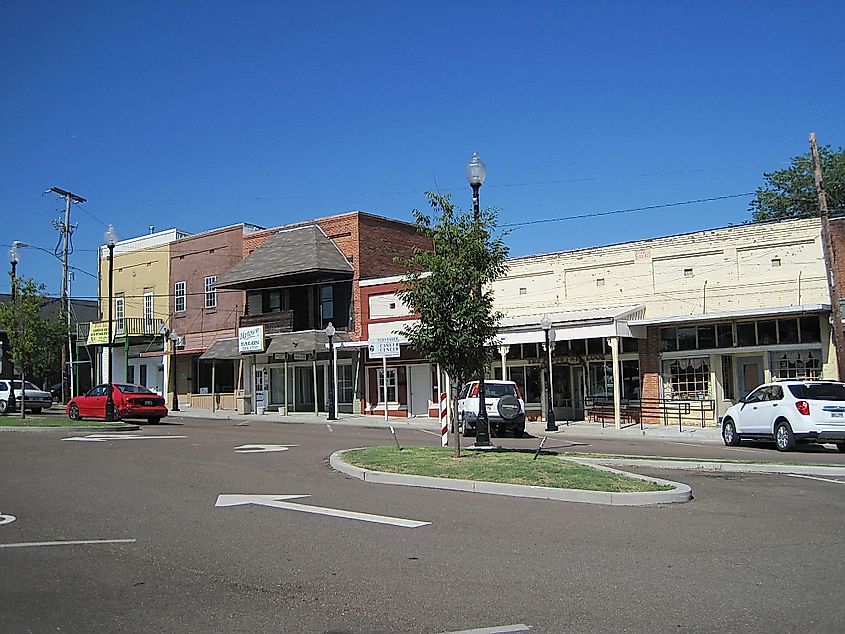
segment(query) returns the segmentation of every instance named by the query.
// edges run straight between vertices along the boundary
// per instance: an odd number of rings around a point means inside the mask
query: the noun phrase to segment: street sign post
[[[387,358],[395,358],[401,356],[400,343],[400,337],[397,336],[373,338],[369,343],[369,354],[370,358],[382,358],[382,364],[383,389],[384,409],[384,420],[388,421],[388,391],[387,368]]]

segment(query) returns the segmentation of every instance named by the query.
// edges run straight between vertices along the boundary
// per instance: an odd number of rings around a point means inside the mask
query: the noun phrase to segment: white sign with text
[[[265,348],[264,325],[257,325],[259,326],[243,327],[239,328],[238,333],[238,345],[239,353],[249,353],[264,352]]]

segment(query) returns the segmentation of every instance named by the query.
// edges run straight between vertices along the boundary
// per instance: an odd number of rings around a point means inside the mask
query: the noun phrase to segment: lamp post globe
[[[547,368],[547,402],[546,431],[557,431],[558,428],[556,424],[553,402],[553,392],[551,366],[551,361],[550,334],[552,323],[548,315],[544,315],[540,323],[541,327],[544,331],[545,343],[548,357],[545,361]]]
[[[108,278],[108,338],[107,342],[108,350],[108,380],[105,418],[107,422],[112,422],[116,419],[113,396],[113,267],[113,260],[114,248],[117,241],[117,234],[111,223],[104,234],[104,240],[108,250],[109,271]]]
[[[329,351],[329,387],[328,410],[328,420],[337,420],[335,408],[335,376],[334,349],[333,338],[336,333],[336,329],[330,321],[325,330],[328,339]]]

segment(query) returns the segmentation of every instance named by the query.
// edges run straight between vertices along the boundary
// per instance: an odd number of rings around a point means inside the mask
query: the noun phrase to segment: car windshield
[[[116,384],[115,388],[116,387],[123,393],[155,394],[152,391],[145,387],[135,385],[127,384]]]
[[[837,401],[845,401],[845,384],[839,383],[807,383],[798,385],[789,385],[788,388],[796,398],[808,400]]]
[[[40,391],[40,388],[39,388],[27,380],[25,383],[27,391],[28,390],[36,390]],[[20,380],[16,380],[15,379],[14,384],[15,389],[21,389],[21,382]]]

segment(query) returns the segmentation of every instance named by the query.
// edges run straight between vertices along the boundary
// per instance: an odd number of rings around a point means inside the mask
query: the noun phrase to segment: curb
[[[82,432],[111,432],[132,431],[139,430],[141,426],[129,424],[124,424],[113,426],[74,426],[52,427],[34,427],[0,426],[0,433],[5,432],[47,432],[56,431],[77,433]]]
[[[550,500],[618,506],[627,506],[650,505],[686,502],[693,498],[691,488],[687,485],[667,480],[634,474],[598,465],[587,466],[637,479],[673,487],[670,491],[618,493],[497,483],[389,473],[369,470],[354,466],[344,461],[343,455],[348,449],[334,452],[330,458],[330,464],[333,469],[366,482],[428,488]]]
[[[845,467],[812,465],[794,465],[755,463],[736,463],[688,460],[648,460],[617,458],[567,458],[571,461],[590,466],[611,465],[633,467],[642,467],[663,469],[713,471],[743,473],[778,473],[802,475],[821,475],[845,477]],[[626,474],[632,476],[636,474]]]
[[[583,438],[644,439],[649,440],[675,442],[679,441],[706,444],[722,444],[721,436],[715,435],[710,428],[697,428],[685,429],[681,432],[662,428],[656,429],[617,429],[610,427],[604,429],[573,425],[569,427],[562,423],[557,431],[536,430],[526,429],[532,435],[540,437],[546,435],[550,438],[558,438],[563,437],[567,434]],[[696,432],[704,432],[697,435]]]

